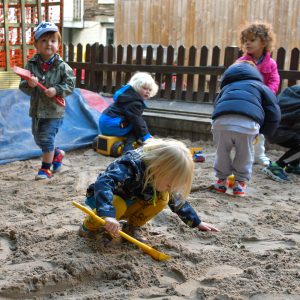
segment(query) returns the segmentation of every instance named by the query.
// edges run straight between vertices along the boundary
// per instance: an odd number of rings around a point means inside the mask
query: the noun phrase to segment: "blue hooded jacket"
[[[132,86],[128,85],[125,85],[115,93],[114,97],[114,103],[109,106],[108,108],[103,111],[103,116],[100,117],[99,123],[99,127],[101,132],[106,135],[111,135],[122,136],[131,133],[138,139],[144,141],[151,137],[146,123],[142,116],[143,112],[146,107],[144,100],[139,93],[134,90]]]
[[[278,127],[281,117],[280,109],[278,105],[278,99],[268,87],[263,83],[263,79],[259,71],[249,64],[247,63],[235,63],[224,72],[221,82],[221,91],[215,102],[215,107],[212,116],[213,120],[221,116],[229,114],[236,114],[246,116],[260,124],[260,132],[270,137]]]

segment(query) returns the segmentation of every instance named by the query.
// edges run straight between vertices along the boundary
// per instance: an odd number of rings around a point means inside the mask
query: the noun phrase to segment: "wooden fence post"
[[[132,45],[128,45],[127,47],[126,56],[126,64],[132,65],[130,64],[132,64],[133,56],[133,49]],[[125,75],[125,83],[126,83],[130,80],[131,76],[131,72],[126,72]]]
[[[80,68],[81,69],[76,70],[76,86],[82,87],[82,82],[85,77],[85,70]],[[83,58],[83,48],[82,44],[78,44],[77,47],[77,59],[76,57],[77,62],[82,62]],[[78,71],[78,75],[77,73]]]
[[[285,60],[286,51],[284,51],[286,50],[282,47],[277,50],[277,57],[276,62],[277,60],[277,65],[278,69],[282,69],[284,68]],[[282,80],[283,82],[282,78],[280,79],[279,90],[281,90],[282,86]]]
[[[229,46],[225,48],[224,62],[224,66],[227,68],[237,60],[239,56],[239,48],[235,46]]]
[[[216,75],[210,75],[209,88],[209,101],[214,102],[214,100],[216,96],[217,90],[218,76]],[[212,62],[212,66],[219,66],[220,58],[220,48],[216,46],[216,47],[213,48]]]
[[[172,74],[171,74],[167,73],[169,74],[165,74],[163,82],[165,90],[164,94],[164,98],[171,98],[172,80]],[[174,47],[172,46],[168,46],[167,51],[167,60],[166,64],[170,66],[172,66],[174,62]]]
[[[162,85],[163,81],[163,76],[161,72],[155,74],[155,80],[159,86],[158,92],[157,96],[161,98],[163,95]],[[161,65],[163,64],[164,50],[162,46],[160,44],[157,49],[156,61],[156,65]]]
[[[97,80],[98,80],[95,67],[97,62],[98,62],[98,51],[99,45],[98,43],[94,43],[91,48],[91,56],[90,63],[91,67],[90,76],[90,88],[91,90],[96,92],[97,90]]]
[[[193,101],[194,87],[194,75],[192,74],[188,74],[187,79],[187,83],[186,94],[185,99],[189,101]],[[191,46],[189,50],[189,53],[188,66],[195,66],[196,62],[196,58],[197,50],[195,46]]]
[[[183,88],[184,84],[183,78],[183,74],[176,74],[176,84],[175,99],[181,99],[182,97],[182,92]],[[185,47],[181,46],[178,48],[177,65],[178,66],[183,66],[185,62]],[[185,90],[187,88],[185,87],[184,87]]]
[[[117,71],[116,74],[115,85],[115,89],[112,91],[114,92],[120,88],[122,84],[122,73],[119,71]],[[123,57],[124,49],[122,45],[118,45],[117,48],[117,64],[122,64],[123,60]]]
[[[291,55],[290,66],[290,70],[298,70],[299,66],[299,49],[295,48],[293,50],[292,48]],[[292,86],[296,84],[296,80],[289,79],[288,82],[288,86]]]
[[[197,100],[199,100],[201,102],[208,101],[208,99],[205,99],[206,77],[206,75],[199,75],[198,82],[198,87]],[[199,65],[202,66],[207,66],[208,56],[208,48],[205,46],[204,45],[201,49],[200,56],[200,61]]]

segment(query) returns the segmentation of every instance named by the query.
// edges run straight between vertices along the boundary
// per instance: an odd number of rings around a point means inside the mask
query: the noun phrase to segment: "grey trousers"
[[[217,178],[224,180],[232,174],[235,176],[235,180],[240,181],[248,181],[251,179],[253,160],[254,162],[254,155],[253,142],[256,135],[240,133],[232,131],[224,130],[212,129],[213,136],[213,140],[216,147],[216,155],[214,165],[215,174]],[[234,153],[231,152],[235,149]]]

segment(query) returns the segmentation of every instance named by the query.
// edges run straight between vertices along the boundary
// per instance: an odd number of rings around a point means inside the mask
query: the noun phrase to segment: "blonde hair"
[[[152,97],[156,94],[158,90],[158,86],[155,82],[153,78],[149,73],[143,72],[138,72],[133,75],[128,84],[131,85],[136,92],[139,92],[142,88],[146,88],[150,89],[150,97]]]
[[[144,150],[141,158],[145,161],[146,167],[144,189],[148,184],[152,184],[155,187],[160,180],[171,179],[170,188],[169,192],[171,193],[180,192],[186,199],[190,192],[192,184],[194,167],[194,163],[189,149],[185,145],[185,144],[179,141],[171,139],[156,139],[152,138],[147,141],[143,148]]]
[[[265,45],[264,52],[273,50],[272,49],[272,47],[275,42],[275,36],[272,30],[272,28],[270,24],[264,23],[260,23],[256,22],[254,23],[249,25],[241,31],[240,37],[241,47],[243,49],[243,45],[248,38],[255,37],[255,38],[259,37],[261,41],[266,44]]]

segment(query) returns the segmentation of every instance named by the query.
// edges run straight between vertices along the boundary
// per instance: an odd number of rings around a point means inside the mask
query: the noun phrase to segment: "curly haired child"
[[[104,172],[99,175],[95,183],[90,186],[87,192],[86,204],[92,208],[98,215],[106,219],[105,229],[114,236],[118,236],[118,230],[122,229],[119,220],[125,220],[128,222],[122,227],[124,231],[142,242],[146,241],[141,228],[168,205],[172,211],[176,213],[182,221],[190,227],[205,231],[218,231],[218,229],[211,225],[200,220],[197,214],[190,204],[185,200],[190,193],[193,177],[194,163],[189,149],[181,142],[174,140],[150,139],[144,146],[138,149],[129,151],[120,158],[111,163]],[[89,216],[87,216],[79,230],[79,234],[86,237],[98,231],[102,227]]]
[[[63,150],[55,147],[55,138],[60,127],[62,126],[65,109],[54,101],[55,96],[65,97],[72,93],[75,86],[75,78],[72,70],[68,64],[63,61],[61,57],[57,54],[62,39],[57,26],[53,23],[47,22],[42,22],[34,29],[34,45],[38,51],[27,63],[26,68],[31,72],[32,76],[29,80],[21,80],[19,87],[24,93],[31,96],[29,113],[32,119],[32,131],[36,144],[42,149],[42,165],[34,179],[38,180],[52,178],[52,173],[59,172],[62,166],[62,161],[65,154]],[[47,88],[44,92],[37,86],[39,81]]]
[[[158,86],[150,74],[143,72],[136,72],[128,83],[116,92],[113,97],[114,103],[104,110],[99,120],[99,128],[102,134],[112,136],[119,136],[126,137],[125,145],[123,149],[123,153],[133,149],[133,142],[138,141],[144,142],[148,139],[152,137],[149,131],[146,123],[142,116],[143,112],[146,107],[144,100],[154,96],[158,90]]]
[[[274,34],[270,25],[265,23],[253,23],[248,26],[241,31],[240,38],[241,45],[245,52],[238,60],[246,60],[254,62],[257,68],[262,75],[264,83],[268,86],[273,93],[276,94],[279,88],[280,78],[278,73],[277,64],[275,60],[271,58],[271,52],[272,46],[275,40]],[[265,152],[265,139],[263,135],[259,134],[257,141],[254,147],[255,158],[254,162],[260,164],[264,165],[268,165],[270,161]]]

